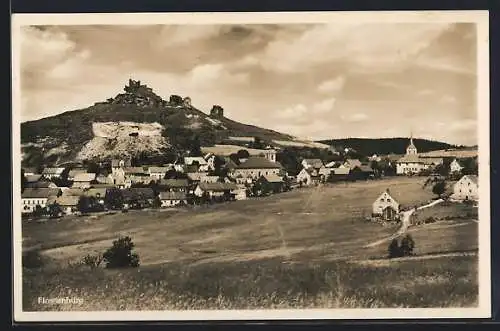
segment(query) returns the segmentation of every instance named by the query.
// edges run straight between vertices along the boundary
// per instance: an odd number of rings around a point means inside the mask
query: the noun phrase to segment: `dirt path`
[[[392,240],[400,236],[405,233],[410,225],[411,216],[416,210],[420,210],[431,207],[444,201],[443,199],[438,199],[426,205],[417,208],[402,212],[402,217],[401,226],[396,233],[390,236],[377,241],[371,243],[363,247],[368,248],[376,246]]]

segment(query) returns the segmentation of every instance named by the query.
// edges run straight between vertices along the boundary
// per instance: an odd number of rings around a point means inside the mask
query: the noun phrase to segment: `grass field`
[[[39,249],[49,262],[40,270],[26,270],[23,279],[25,309],[48,309],[37,305],[35,301],[38,296],[67,296],[69,290],[83,297],[88,304],[84,307],[55,307],[51,309],[143,309],[327,307],[462,306],[475,304],[477,296],[476,256],[444,257],[432,260],[396,261],[383,267],[372,264],[351,264],[352,260],[366,261],[387,256],[386,244],[364,249],[363,245],[388,236],[397,230],[393,227],[386,227],[362,220],[371,213],[371,204],[386,188],[390,188],[392,196],[403,205],[410,206],[423,203],[433,198],[430,188],[422,189],[424,178],[395,178],[384,180],[330,185],[293,191],[273,196],[204,207],[164,211],[154,210],[68,218],[40,223],[24,223],[23,228],[23,249]],[[469,251],[477,248],[477,223],[463,219],[457,221],[438,222],[410,229],[419,254],[453,251]],[[107,249],[118,235],[128,235],[132,237],[141,260],[141,267],[136,270],[89,270],[67,264],[79,261],[86,254]]]

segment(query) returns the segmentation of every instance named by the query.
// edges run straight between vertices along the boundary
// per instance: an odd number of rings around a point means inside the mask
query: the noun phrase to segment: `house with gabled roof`
[[[79,203],[80,196],[72,195],[63,195],[59,197],[54,201],[61,207],[61,208],[64,214],[69,215],[70,215],[74,214],[78,212],[78,201]]]
[[[21,199],[21,211],[23,214],[30,213],[34,212],[39,205],[38,209],[39,208],[45,208],[49,199],[55,199],[61,194],[61,190],[57,188],[27,188],[22,192]]]
[[[148,168],[149,175],[152,179],[156,180],[163,179],[168,171],[172,169],[171,167],[164,167],[166,166],[160,167],[153,166]]]
[[[308,186],[318,184],[321,180],[321,176],[319,173],[319,171],[313,168],[303,168],[296,177],[296,180],[299,185]]]
[[[224,183],[218,182],[216,183],[199,183],[194,191],[194,195],[200,197],[207,193],[210,198],[215,197],[220,197],[225,195],[230,196],[234,196],[234,191],[238,190],[237,184],[233,183]]]
[[[389,189],[387,189],[373,202],[372,207],[372,215],[381,217],[385,220],[392,221],[396,219],[398,215],[400,210],[400,206],[398,202],[390,195]]]
[[[479,201],[479,196],[478,175],[464,175],[461,179],[456,182],[453,187],[453,192],[450,198],[457,200],[462,200]]]
[[[283,168],[279,162],[274,162],[270,161],[264,157],[250,156],[247,160],[239,165],[234,169],[233,174],[236,177],[240,175],[243,178],[253,178],[255,179],[263,175],[267,175],[274,174],[278,175],[283,169]]]
[[[161,191],[170,192],[187,192],[188,190],[189,184],[189,180],[187,179],[161,179],[158,183],[158,185]]]
[[[185,192],[160,192],[159,194],[159,198],[161,202],[161,207],[171,207],[188,204],[187,203],[187,196]]]
[[[91,187],[92,183],[95,182],[97,176],[96,173],[80,173],[76,174],[73,180],[73,184],[72,187],[77,188],[87,188]]]

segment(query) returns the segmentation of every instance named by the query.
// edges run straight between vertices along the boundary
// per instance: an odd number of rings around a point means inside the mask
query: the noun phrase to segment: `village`
[[[169,208],[227,202],[277,194],[291,190],[343,182],[379,180],[391,175],[389,171],[381,169],[379,165],[384,160],[395,176],[426,176],[425,185],[443,186],[435,191],[438,197],[461,201],[478,201],[477,156],[470,158],[430,157],[419,154],[411,137],[404,156],[369,156],[368,162],[350,158],[328,162],[318,158],[301,160],[301,170],[296,174],[289,174],[277,160],[278,149],[269,146],[261,150],[252,150],[252,156],[243,146],[239,151],[228,156],[207,153],[203,156],[184,156],[181,162],[158,165],[133,165],[130,158],[116,159],[99,162],[91,167],[80,164],[63,167],[45,167],[38,174],[36,169],[24,168],[22,174],[23,179],[21,208],[24,219],[59,218],[66,215],[85,214],[110,210],[122,210],[152,208]],[[390,194],[390,186],[379,197],[374,196],[372,218],[387,221],[399,221],[402,208]],[[445,190],[445,181],[451,181],[451,189]]]

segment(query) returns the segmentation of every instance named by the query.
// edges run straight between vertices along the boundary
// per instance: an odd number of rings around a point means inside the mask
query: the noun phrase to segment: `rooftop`
[[[250,156],[247,160],[235,168],[240,169],[280,169],[283,167],[278,162],[274,162],[270,161],[264,157],[260,157]]]

